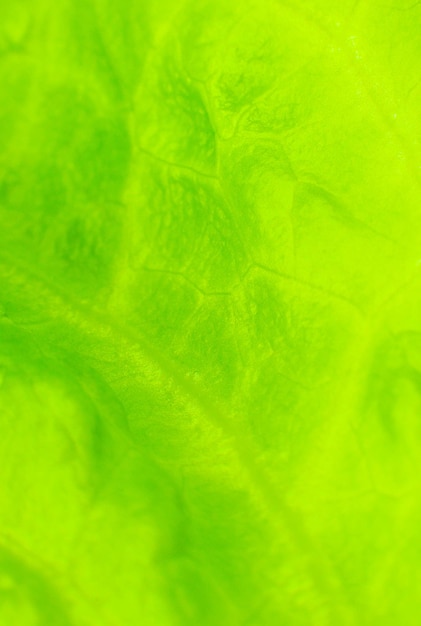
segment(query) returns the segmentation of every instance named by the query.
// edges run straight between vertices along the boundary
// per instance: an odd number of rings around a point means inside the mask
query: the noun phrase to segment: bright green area
[[[0,626],[420,626],[421,614],[421,3],[409,0],[0,0]]]

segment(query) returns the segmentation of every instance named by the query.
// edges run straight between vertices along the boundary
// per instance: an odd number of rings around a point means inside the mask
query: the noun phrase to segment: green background
[[[0,624],[6,626],[418,626],[421,622],[421,80],[421,3],[407,0],[188,0],[0,0]]]

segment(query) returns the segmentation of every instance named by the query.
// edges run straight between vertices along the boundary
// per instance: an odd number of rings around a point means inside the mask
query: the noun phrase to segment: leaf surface
[[[420,4],[400,1],[346,0],[334,6],[327,0],[232,1],[60,0],[55,3],[20,0],[0,7],[0,482],[0,622],[18,626],[278,626],[416,626],[419,622],[421,341],[420,208]]]

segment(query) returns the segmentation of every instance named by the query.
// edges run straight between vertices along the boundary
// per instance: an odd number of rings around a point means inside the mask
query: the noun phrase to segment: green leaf
[[[421,512],[421,241],[420,2],[367,0],[257,1],[79,0],[17,0],[0,9],[0,623],[15,626],[417,626],[420,614]]]

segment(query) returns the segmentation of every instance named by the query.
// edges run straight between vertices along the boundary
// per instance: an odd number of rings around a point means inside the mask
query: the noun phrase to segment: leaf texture
[[[421,281],[420,30],[421,4],[399,0],[298,1],[146,0],[16,0],[0,9],[0,624],[19,626],[417,626],[420,621]]]

